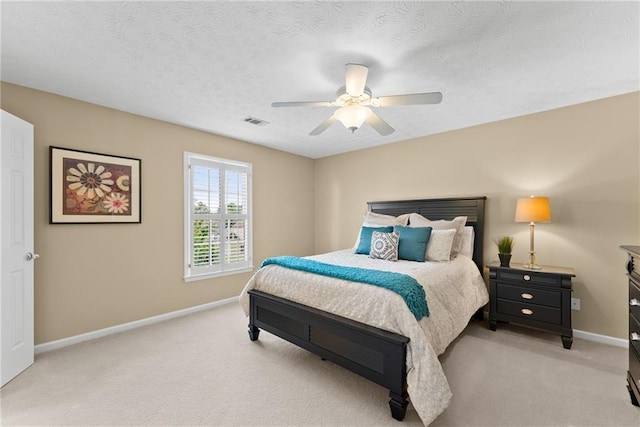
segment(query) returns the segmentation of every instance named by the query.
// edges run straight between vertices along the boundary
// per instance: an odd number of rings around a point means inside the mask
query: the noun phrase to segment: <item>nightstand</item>
[[[573,341],[573,337],[571,317],[571,303],[572,281],[576,271],[572,268],[562,267],[542,266],[542,270],[530,270],[523,268],[523,264],[511,263],[511,267],[500,267],[499,263],[495,262],[489,265],[490,304],[489,327],[492,331],[496,331],[497,321],[511,322],[540,329],[561,335],[563,345],[565,349],[570,349]]]

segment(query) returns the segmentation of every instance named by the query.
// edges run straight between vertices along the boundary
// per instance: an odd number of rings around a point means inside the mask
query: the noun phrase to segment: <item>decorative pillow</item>
[[[463,230],[465,226],[467,218],[466,216],[459,216],[450,221],[446,220],[439,220],[433,221],[428,219],[417,213],[412,213],[410,216],[410,226],[415,227],[432,227],[433,230],[439,230],[452,229],[456,230],[452,247],[450,259],[454,257],[462,250],[462,238]]]
[[[393,231],[399,233],[398,255],[399,259],[413,261],[424,262],[425,260],[426,248],[432,231],[432,227],[413,227],[395,226]]]
[[[451,249],[456,231],[455,229],[449,229],[445,230],[432,230],[426,252],[426,260],[431,261],[449,261],[451,258]]]
[[[362,226],[360,234],[360,239],[357,247],[355,251],[356,254],[370,254],[371,247],[372,233],[376,231],[384,233],[389,233],[393,232],[393,226],[379,227],[370,227]]]
[[[398,252],[399,234],[396,232],[386,232],[373,231],[371,241],[370,258],[387,260],[390,261],[398,261]]]
[[[474,228],[471,226],[465,226],[463,230],[462,241],[462,248],[459,254],[460,255],[466,256],[473,259],[474,245],[474,241],[475,237],[474,232]]]
[[[410,214],[406,214],[395,217],[390,215],[386,215],[368,211],[365,213],[362,226],[371,227],[391,226],[398,225],[406,226],[409,221]],[[361,240],[360,232],[355,242],[354,248],[358,248]]]

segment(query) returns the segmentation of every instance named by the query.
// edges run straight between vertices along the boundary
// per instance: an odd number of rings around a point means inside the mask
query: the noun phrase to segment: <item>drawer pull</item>
[[[629,305],[632,306],[640,306],[640,300],[634,298],[630,300]]]
[[[630,340],[633,341],[640,341],[640,334],[636,333],[637,332],[632,332],[630,335]]]
[[[524,299],[530,300],[534,298],[534,296],[528,293],[522,293],[521,296]]]
[[[523,278],[526,281],[530,281],[531,279],[530,275],[524,275]]]
[[[533,310],[526,308],[522,309],[521,308],[521,313],[527,315],[531,315],[533,314]],[[640,339],[640,334],[638,337],[639,341]]]

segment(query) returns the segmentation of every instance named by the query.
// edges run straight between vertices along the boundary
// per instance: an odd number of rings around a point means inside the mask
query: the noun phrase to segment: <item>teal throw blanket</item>
[[[270,265],[278,265],[283,267],[341,279],[378,286],[393,291],[402,297],[417,320],[430,315],[423,287],[412,277],[405,274],[328,264],[308,259],[291,256],[281,256],[265,259],[260,268]]]

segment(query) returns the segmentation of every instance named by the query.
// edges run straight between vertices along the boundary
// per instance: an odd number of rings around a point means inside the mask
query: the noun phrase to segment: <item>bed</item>
[[[326,304],[311,303],[296,295],[297,289],[312,285],[316,278],[314,274],[303,272],[287,272],[285,267],[271,272],[281,274],[273,277],[271,288],[264,277],[262,286],[254,275],[241,294],[240,300],[249,318],[248,332],[251,340],[258,340],[260,330],[265,330],[389,389],[389,403],[392,417],[401,421],[405,416],[410,394],[415,409],[425,424],[430,424],[448,405],[451,395],[437,357],[462,330],[472,316],[482,319],[482,309],[488,299],[481,273],[483,267],[484,211],[486,197],[456,198],[369,202],[368,211],[395,216],[412,213],[417,213],[432,220],[443,219],[450,220],[458,216],[467,216],[466,225],[473,227],[474,234],[472,259],[459,257],[447,263],[433,263],[434,276],[450,277],[451,273],[446,269],[456,263],[465,264],[463,269],[475,288],[458,291],[466,294],[476,294],[463,303],[457,301],[441,303],[430,289],[427,294],[430,308],[432,303],[448,307],[432,314],[431,318],[417,322],[408,320],[408,310],[389,307],[384,310],[394,310],[389,316],[383,311],[354,308],[354,303],[360,296],[344,296],[344,303],[326,298]],[[426,329],[439,315],[441,319],[437,329],[451,329],[443,338],[433,339],[437,334]],[[348,257],[351,250],[323,255],[323,260],[341,256]],[[465,311],[457,314],[458,306],[465,306]],[[389,263],[400,269],[403,263]],[[375,286],[357,285],[371,289]],[[377,289],[378,294],[389,291]],[[467,282],[456,277],[454,281]],[[371,296],[374,305],[377,296]],[[445,294],[443,300],[452,299]]]

